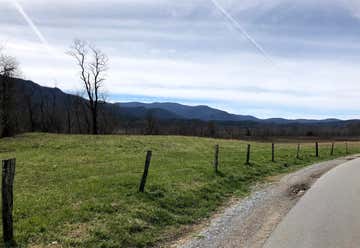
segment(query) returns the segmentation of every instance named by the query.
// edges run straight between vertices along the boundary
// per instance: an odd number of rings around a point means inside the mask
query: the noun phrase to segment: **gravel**
[[[221,213],[211,220],[209,225],[199,232],[174,243],[171,247],[186,248],[215,248],[219,247],[223,248],[227,247],[242,248],[242,247],[261,248],[272,232],[281,220],[319,177],[333,168],[347,161],[355,158],[355,156],[351,156],[330,161],[319,163],[283,177],[275,182],[262,185],[255,186],[250,196],[235,202]]]

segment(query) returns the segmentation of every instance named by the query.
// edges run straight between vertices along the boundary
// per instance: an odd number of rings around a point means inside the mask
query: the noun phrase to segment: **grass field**
[[[16,241],[22,247],[147,247],[164,242],[180,234],[186,225],[196,223],[209,216],[231,196],[244,196],[249,192],[250,186],[268,176],[292,171],[320,160],[326,160],[345,155],[345,146],[343,142],[336,145],[334,156],[330,156],[330,144],[320,143],[320,158],[314,158],[314,143],[302,144],[301,160],[296,160],[296,144],[286,143],[276,145],[276,163],[271,163],[271,145],[267,143],[252,143],[252,166],[244,165],[247,142],[186,137],[144,136],[95,136],[36,134],[27,134],[13,138],[0,140],[0,159],[16,157],[17,163],[15,182],[14,223]],[[145,194],[138,193],[139,182],[142,175],[146,151],[153,150],[153,155]],[[220,144],[220,172],[215,175],[213,165],[214,144]],[[360,153],[360,143],[349,143],[349,153]],[[285,168],[284,162],[290,166]]]

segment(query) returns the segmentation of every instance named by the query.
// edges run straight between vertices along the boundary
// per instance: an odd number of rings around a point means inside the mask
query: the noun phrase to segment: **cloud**
[[[47,86],[57,86],[72,92],[80,87],[77,71],[71,59],[64,54],[74,38],[83,38],[91,41],[106,52],[110,58],[109,78],[106,82],[107,91],[113,94],[113,99],[120,100],[115,96],[126,96],[169,99],[185,102],[208,103],[237,113],[252,114],[261,117],[355,116],[360,106],[357,100],[360,89],[358,85],[360,61],[355,55],[360,53],[358,22],[356,15],[359,5],[357,1],[339,0],[296,1],[284,0],[218,0],[272,56],[280,66],[270,66],[245,38],[237,34],[208,0],[185,1],[161,0],[118,0],[102,1],[88,0],[70,1],[66,0],[49,2],[44,0],[19,1],[56,52],[56,57],[47,54],[36,36],[6,0],[0,0],[2,7],[0,11],[0,41],[7,41],[8,51],[19,59],[26,77]]]

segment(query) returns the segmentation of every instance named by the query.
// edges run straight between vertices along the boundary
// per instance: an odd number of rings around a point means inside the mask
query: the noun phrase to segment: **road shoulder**
[[[358,211],[360,207],[360,182],[358,178],[360,171],[360,159],[356,159],[343,164],[339,166],[320,178],[280,223],[265,244],[264,248],[300,248],[304,247],[311,248],[336,248],[340,247],[347,248],[359,247],[360,241],[360,237],[359,233],[360,227],[360,221]]]
[[[285,216],[317,179],[335,167],[357,157],[356,155],[319,163],[282,177],[281,179],[276,178],[271,182],[265,185],[255,186],[250,196],[234,202],[220,213],[215,216],[208,224],[199,231],[172,244],[172,247],[188,248],[235,247],[245,247],[258,248],[262,247],[270,235]]]

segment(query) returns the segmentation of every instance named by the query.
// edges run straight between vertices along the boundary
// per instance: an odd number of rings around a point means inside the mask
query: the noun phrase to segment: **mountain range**
[[[240,115],[234,114],[218,109],[203,105],[195,106],[191,106],[170,102],[161,102],[148,103],[136,102],[120,102],[116,103],[106,103],[105,106],[109,109],[115,109],[114,113],[124,119],[146,119],[150,112],[155,118],[162,120],[197,120],[206,121],[229,122],[249,122],[269,124],[326,124],[339,123],[344,121],[337,119],[326,119],[322,120],[302,119],[288,120],[290,119],[278,118],[262,119],[247,115]],[[43,87],[33,82],[20,79],[16,79],[16,88],[21,91],[29,95],[30,91],[34,102],[39,102],[40,96],[45,97],[48,99],[54,98],[59,106],[66,104],[69,98],[77,99],[77,96],[64,92],[57,88]],[[84,98],[82,101],[86,101]]]
[[[140,102],[124,102],[115,104],[121,108],[124,108],[128,110],[133,113],[139,111],[139,109],[145,109],[155,111],[158,118],[163,119],[185,119],[189,120],[194,119],[205,121],[237,122],[245,121],[270,123],[281,124],[298,123],[302,124],[325,123],[332,123],[341,122],[341,120],[337,119],[311,120],[313,119],[298,119],[292,120],[281,118],[260,119],[253,116],[247,115],[242,115],[232,114],[222,110],[203,105],[195,106],[190,106],[177,103],[167,102],[142,103]]]

